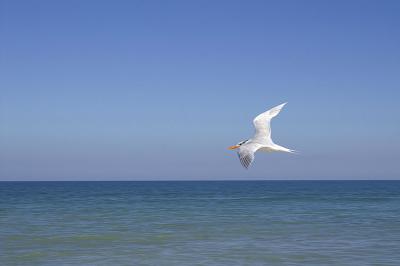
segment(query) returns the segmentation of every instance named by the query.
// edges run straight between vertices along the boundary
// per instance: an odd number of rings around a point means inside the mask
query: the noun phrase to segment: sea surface
[[[158,182],[0,182],[0,265],[186,265],[366,265],[400,265],[400,181],[262,181]]]

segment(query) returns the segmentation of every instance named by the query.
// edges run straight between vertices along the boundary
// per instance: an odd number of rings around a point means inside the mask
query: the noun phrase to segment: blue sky
[[[400,3],[396,1],[20,1],[3,1],[0,6],[1,89],[0,108],[0,180],[109,180],[204,179],[400,179]],[[300,155],[258,153],[254,165],[247,171],[242,168],[235,153],[225,148],[253,135],[252,119],[259,113],[287,100],[284,110],[272,122],[273,138],[276,143],[300,151]]]

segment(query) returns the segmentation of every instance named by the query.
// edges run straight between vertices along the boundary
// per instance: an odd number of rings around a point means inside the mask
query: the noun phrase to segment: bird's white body
[[[286,152],[293,153],[294,151],[276,144],[272,141],[271,136],[271,128],[270,123],[272,118],[279,114],[281,110],[286,103],[284,103],[258,115],[253,121],[255,129],[255,135],[251,139],[241,142],[236,145],[230,148],[232,149],[238,148],[238,154],[241,164],[247,169],[252,163],[254,159],[254,155],[256,151],[271,152]]]

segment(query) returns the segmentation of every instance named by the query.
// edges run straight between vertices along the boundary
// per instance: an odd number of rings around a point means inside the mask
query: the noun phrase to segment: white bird
[[[255,135],[250,139],[240,142],[236,145],[229,147],[229,149],[235,149],[239,148],[238,153],[239,158],[242,165],[247,169],[252,163],[254,159],[254,155],[256,151],[272,152],[276,151],[294,153],[295,151],[281,146],[274,143],[271,138],[271,128],[270,123],[272,118],[278,115],[281,110],[286,103],[283,103],[265,112],[260,114],[254,118],[253,123],[255,127]]]

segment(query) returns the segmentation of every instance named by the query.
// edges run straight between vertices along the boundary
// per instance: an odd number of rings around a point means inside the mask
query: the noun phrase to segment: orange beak
[[[232,150],[240,147],[239,145],[233,145],[235,146],[230,146],[228,149]]]

